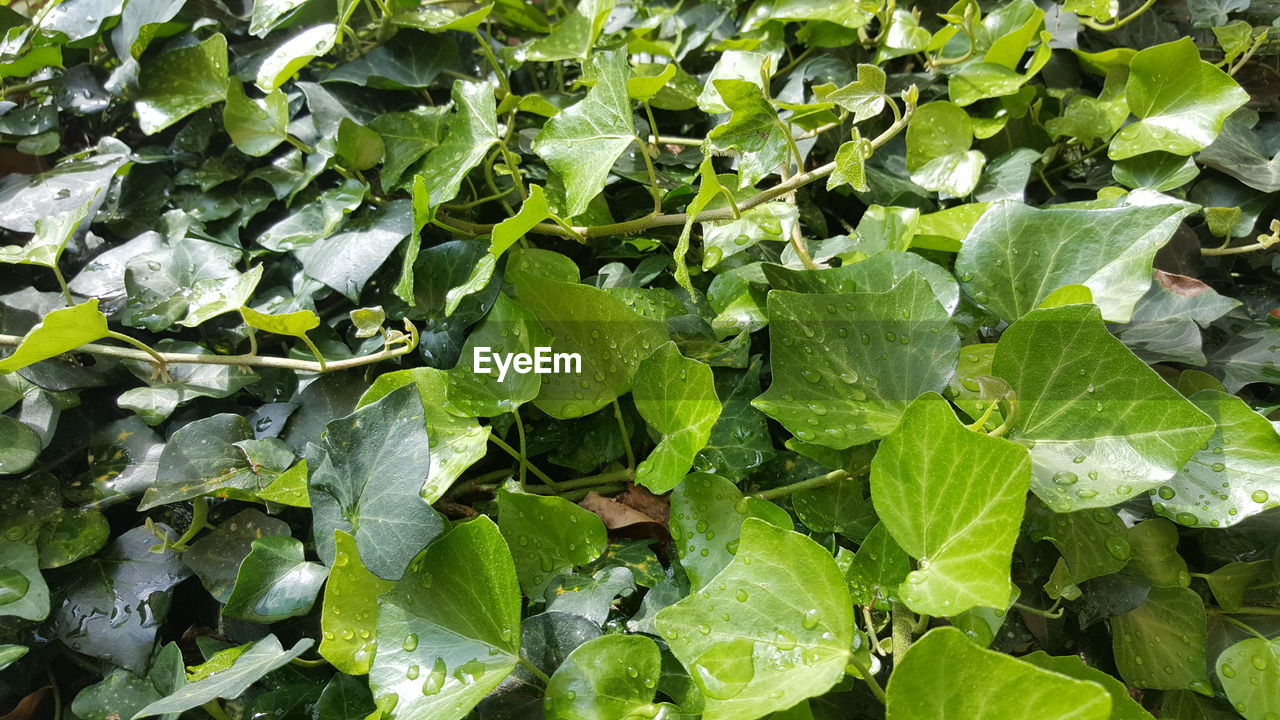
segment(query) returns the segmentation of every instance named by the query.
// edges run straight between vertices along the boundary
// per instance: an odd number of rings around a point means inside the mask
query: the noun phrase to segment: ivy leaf
[[[949,617],[976,607],[1005,607],[1010,594],[1010,564],[1030,481],[1031,461],[1027,451],[1014,443],[973,431],[961,424],[946,401],[932,393],[922,395],[907,408],[898,427],[882,441],[870,467],[872,500],[881,520],[899,546],[918,559],[918,569],[908,575],[901,591],[904,602],[917,613]]]
[[[698,452],[705,447],[722,408],[715,391],[713,374],[710,367],[702,363],[683,357],[674,343],[666,343],[640,363],[636,373],[633,397],[638,411],[651,427],[662,434],[662,438],[647,458],[640,463],[636,470],[637,481],[656,493],[664,493],[675,487],[690,469]]]
[[[493,230],[491,239],[490,252],[496,257],[500,256],[535,226],[552,216],[543,188],[537,185],[531,185],[528,190],[529,194],[522,204],[520,210],[514,215],[501,221]]]
[[[240,82],[229,83],[226,94],[226,102],[223,112],[223,124],[236,148],[248,155],[258,157],[266,155],[287,138],[289,117],[288,100],[282,90],[273,90],[262,99],[248,98]]]
[[[1110,506],[1167,481],[1212,434],[1212,420],[1193,406],[1107,332],[1097,307],[1073,305],[1032,311],[1009,328],[998,342],[992,370],[1008,382],[1018,397],[1017,418],[1009,437],[1029,447],[1033,464],[1032,491],[1057,512]]]
[[[374,574],[387,579],[398,579],[417,552],[444,529],[444,520],[419,494],[430,460],[423,404],[416,388],[401,388],[343,418],[332,420],[327,425],[321,447],[308,450],[308,457],[318,460],[309,484],[317,551],[326,564],[332,565],[336,551],[332,532],[338,528],[355,536],[362,561]]]
[[[1025,662],[1062,675],[1102,685],[1111,697],[1112,705],[1110,720],[1152,720],[1152,716],[1130,696],[1128,687],[1107,673],[1086,664],[1080,657],[1075,655],[1053,656],[1043,651],[1038,651],[1020,658]]]
[[[256,500],[256,490],[263,488],[293,461],[293,452],[281,441],[275,438],[255,440],[249,423],[241,416],[228,413],[221,413],[196,420],[175,432],[161,454],[154,483],[144,494],[138,509],[143,510],[208,494],[247,500]]]
[[[251,551],[241,564],[233,590],[223,611],[226,615],[260,623],[270,623],[307,614],[328,573],[326,567],[304,560],[303,544],[297,539],[287,536],[268,536],[253,541]]]
[[[634,377],[642,359],[667,340],[661,323],[636,313],[621,300],[600,289],[572,282],[563,282],[539,276],[523,269],[508,268],[508,280],[516,285],[518,302],[533,313],[553,339],[552,353],[577,353],[581,358],[581,373],[542,374],[542,388],[535,403],[538,408],[557,419],[567,419],[589,415],[631,389]],[[608,328],[607,338],[601,328]]]
[[[1112,702],[1106,690],[1098,684],[1049,671],[1022,660],[978,647],[956,628],[940,627],[932,630],[910,646],[900,664],[890,676],[887,693],[887,720],[910,720],[927,717],[936,720],[963,720],[980,717],[995,720],[1035,717],[1039,720],[1107,720],[1112,717]]]
[[[143,64],[139,76],[139,95],[135,103],[140,129],[149,135],[157,133],[198,110],[223,100],[229,85],[228,49],[225,37],[219,33],[193,46],[172,50],[153,62]]]
[[[1077,585],[1091,579],[1117,572],[1124,568],[1133,555],[1133,549],[1129,540],[1129,529],[1118,515],[1105,507],[1068,513],[1052,513],[1043,531],[1033,537],[1050,541],[1061,553],[1068,569],[1070,582]]]
[[[261,278],[264,266],[258,265],[245,274],[235,268],[243,256],[239,250],[208,241],[186,239],[181,242],[137,255],[130,259],[125,269],[125,288],[129,296],[122,315],[125,324],[158,332],[178,322],[186,327],[194,327],[218,315],[236,310],[247,302]]]
[[[272,314],[259,312],[248,307],[241,307],[239,310],[246,325],[253,328],[276,334],[302,338],[306,338],[306,333],[319,327],[320,319],[315,313],[309,310],[301,310],[289,313],[279,314]]]
[[[1004,202],[993,205],[974,225],[956,259],[956,271],[967,294],[1002,319],[1010,323],[1037,307],[1053,292],[1064,285],[1083,285],[1089,289],[1105,320],[1127,323],[1141,297],[1149,288],[1155,254],[1171,237],[1190,208],[1180,204],[1133,205],[1103,209],[1039,209],[1018,203]]]
[[[796,270],[771,264],[761,266],[773,289],[813,293],[888,292],[914,272],[918,272],[928,284],[937,300],[950,315],[960,304],[960,289],[954,277],[942,267],[913,252],[886,250],[874,253],[870,258],[835,268],[825,268],[817,270]]]
[[[417,168],[429,193],[430,205],[434,207],[452,201],[457,195],[463,179],[470,170],[477,166],[495,143],[499,142],[493,86],[488,83],[478,83],[458,80],[453,86],[452,97],[455,107],[442,142],[424,158]]]
[[[64,249],[76,232],[87,215],[93,203],[92,200],[79,207],[48,217],[40,217],[35,220],[35,235],[25,246],[9,245],[0,247],[0,263],[7,263],[36,265],[56,269]]]
[[[256,80],[257,87],[266,93],[277,89],[315,58],[329,52],[337,39],[339,28],[331,22],[308,28],[292,36],[275,47],[259,65]]]
[[[704,697],[703,717],[707,720],[758,717],[793,706],[804,699],[825,693],[842,677],[854,638],[852,607],[844,579],[830,554],[810,538],[750,517],[743,524],[738,553],[704,590],[658,612],[657,629]]]
[[[531,43],[525,51],[525,57],[530,60],[541,62],[587,58],[615,6],[616,0],[587,0],[576,6],[574,10],[558,22],[548,35]]]
[[[370,169],[382,162],[384,156],[385,148],[382,138],[377,132],[347,118],[343,118],[339,123],[335,147],[335,153],[349,169],[362,171]]]
[[[378,133],[383,141],[385,150],[380,179],[385,188],[400,186],[405,170],[412,166],[424,155],[439,146],[443,138],[447,116],[448,105],[434,107],[420,108],[405,112],[388,113],[380,116],[369,124],[369,128]]]
[[[526,595],[533,599],[540,599],[547,587],[556,577],[573,568],[588,564],[600,556],[607,543],[605,527],[597,515],[559,497],[543,497],[502,488],[498,494],[499,527],[511,550],[520,584]]]
[[[484,516],[455,527],[421,553],[393,589],[380,599],[376,634],[378,646],[370,674],[370,687],[376,699],[395,697],[396,715],[460,720],[515,668],[520,646],[520,594],[510,553],[496,526]]]
[[[476,350],[486,347],[491,354],[520,353],[533,354],[537,347],[548,347],[551,341],[533,314],[505,296],[500,294],[485,319],[469,335],[463,347],[459,365],[447,374],[448,401],[463,414],[479,417],[492,417],[511,412],[538,396],[542,381],[537,374],[521,374],[508,370],[505,378],[498,380],[500,373],[491,358],[485,363],[486,373],[476,369]]]
[[[254,509],[245,509],[219,524],[217,528],[203,537],[182,554],[182,561],[196,573],[205,589],[219,602],[226,603],[231,595],[241,563],[250,552],[254,541],[259,538],[290,535],[290,527],[285,521],[270,517]]]
[[[1157,270],[1148,291],[1136,304],[1129,324],[1116,328],[1115,334],[1136,354],[1148,362],[1174,361],[1199,366],[1206,365],[1206,360],[1202,350],[1202,327],[1206,328],[1213,322],[1237,306],[1239,301],[1219,295],[1208,285],[1194,278]]]
[[[816,88],[820,100],[834,103],[852,114],[852,122],[858,123],[876,116],[883,111],[885,105],[886,73],[876,65],[860,64],[857,67],[857,80],[840,88],[831,90],[823,94]]]
[[[773,107],[757,82],[735,79],[718,79],[713,81],[721,100],[732,112],[730,119],[712,129],[708,135],[712,150],[721,153],[737,151],[739,159],[738,165],[739,187],[745,188],[753,186],[788,160],[790,128],[780,121]]]
[[[765,415],[751,405],[751,400],[760,393],[761,362],[757,358],[740,375],[722,371],[716,378],[717,394],[722,404],[720,415],[712,429],[707,445],[699,454],[694,466],[696,470],[719,475],[736,481],[772,458],[775,454]]]
[[[1267,640],[1255,637],[1235,643],[1220,654],[1216,662],[1217,675],[1230,702],[1247,720],[1265,720],[1266,716],[1280,712],[1280,639]]]
[[[1205,447],[1198,447],[1187,463],[1154,493],[1153,506],[1157,512],[1184,525],[1195,527],[1228,527],[1280,504],[1280,485],[1273,470],[1280,461],[1280,436],[1267,418],[1255,412],[1240,398],[1215,390],[1202,390],[1191,397],[1191,403],[1214,420],[1215,428]]]
[[[369,673],[377,648],[376,628],[378,613],[378,597],[392,589],[394,584],[369,572],[361,561],[356,541],[351,535],[341,530],[334,530],[335,554],[325,589],[321,619],[322,637],[318,652],[341,672],[350,675],[362,675]]]
[[[895,541],[883,523],[878,523],[863,540],[846,573],[852,599],[856,604],[870,606],[879,599],[897,597],[899,587],[911,572],[909,556]]]
[[[643,714],[651,708],[661,671],[661,657],[656,644],[649,638],[639,635],[606,635],[586,642],[574,649],[554,673],[547,686],[544,708],[548,720],[610,720]]]
[[[564,217],[573,217],[583,213],[592,199],[602,191],[615,161],[636,139],[626,81],[630,72],[625,54],[620,51],[606,51],[595,55],[590,62],[590,73],[596,78],[596,83],[582,101],[566,109],[547,121],[534,140],[532,148],[563,182],[564,198],[558,209]]]
[[[780,422],[800,440],[840,449],[878,439],[893,430],[906,407],[922,392],[941,392],[957,364],[959,335],[923,277],[914,271],[889,291],[834,294],[798,294],[774,290],[769,296],[770,337],[774,382],[752,405]]]
[[[1108,157],[1118,160],[1153,151],[1162,151],[1182,155],[1189,155],[1210,145],[1221,131],[1226,117],[1249,101],[1249,95],[1228,74],[1200,58],[1199,50],[1189,37],[1143,49],[1136,54],[1129,63],[1130,73],[1125,92],[1129,108],[1139,120],[1121,129],[1109,146]]]
[[[691,588],[697,590],[704,587],[730,563],[739,550],[742,523],[749,517],[758,518],[778,527],[790,529],[793,523],[786,511],[769,501],[743,495],[735,485],[722,477],[706,473],[695,473],[684,479],[671,494],[669,528],[680,562],[688,576]]]
[[[10,616],[32,621],[43,621],[50,612],[50,599],[48,587],[39,569],[35,534],[25,537],[26,532],[6,531],[4,537],[0,537],[0,616]]]
[[[228,667],[217,669],[206,676],[182,686],[177,692],[151,703],[134,715],[135,719],[170,713],[179,713],[198,707],[218,698],[237,698],[265,675],[286,665],[314,645],[310,638],[301,639],[287,652],[273,633],[245,648]]]
[[[1205,695],[1212,695],[1206,664],[1206,637],[1204,604],[1199,595],[1188,588],[1172,587],[1153,587],[1144,603],[1136,609],[1111,619],[1112,643],[1117,668],[1126,682],[1135,687],[1153,689],[1190,689]]]
[[[853,139],[842,144],[837,151],[835,158],[836,167],[834,172],[828,177],[827,190],[843,185],[849,185],[857,192],[865,192],[870,189],[867,183],[865,163],[869,154],[868,148],[869,144],[864,141],[855,128]]]
[[[73,307],[55,310],[44,316],[43,320],[28,331],[12,354],[0,360],[0,373],[8,373],[72,350],[82,345],[101,339],[109,334],[106,317],[98,308],[98,299],[92,299]]]

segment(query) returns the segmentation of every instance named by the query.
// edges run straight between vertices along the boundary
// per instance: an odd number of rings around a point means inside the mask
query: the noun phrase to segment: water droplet
[[[1063,486],[1068,486],[1076,483],[1080,479],[1076,473],[1068,471],[1061,471],[1054,474],[1051,479],[1055,484]]]
[[[1252,492],[1251,497],[1252,500],[1257,503],[1264,503],[1268,501],[1269,497],[1269,493],[1265,490],[1258,489]]]
[[[413,652],[418,646],[419,640],[417,634],[411,633],[404,638],[402,645],[403,650],[407,652]]]

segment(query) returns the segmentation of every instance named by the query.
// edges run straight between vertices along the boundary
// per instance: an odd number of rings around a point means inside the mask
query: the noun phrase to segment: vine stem
[[[1223,615],[1219,618],[1224,622],[1240,629],[1256,637],[1268,642],[1271,640],[1265,636],[1256,629],[1249,625],[1232,617]]]
[[[887,703],[885,692],[869,669],[860,662],[856,657],[850,656],[849,660],[849,664],[853,666],[864,681],[875,698],[883,705]]]
[[[853,476],[845,470],[835,470],[824,475],[773,488],[768,489],[757,492],[753,496],[759,499],[768,500],[789,495],[796,492],[824,487],[834,484]]]
[[[506,452],[527,467],[528,471],[543,481],[554,494],[559,494],[561,488],[561,484],[554,480],[522,456],[520,452],[491,432],[489,436],[489,440],[498,447]]]
[[[551,223],[539,223],[532,228],[531,232],[573,240],[639,233],[657,227],[683,226],[689,218],[688,213],[670,213],[644,216],[633,220],[594,226],[574,226],[564,227]],[[793,192],[810,183],[826,177],[836,170],[835,161],[811,170],[797,174],[737,204],[738,212],[744,211]],[[496,225],[472,223],[458,218],[440,219],[445,229],[465,235],[476,236],[491,232]],[[914,104],[907,104],[903,116],[870,142],[872,150],[877,149],[901,132],[907,126],[914,111]],[[732,219],[735,215],[734,209],[725,207],[701,211],[695,217],[696,222],[711,222]]]
[[[636,466],[636,460],[630,437],[624,421],[621,408],[615,396],[612,403],[621,438],[623,442],[626,454],[628,472],[633,472]]]
[[[519,444],[519,484],[522,490],[525,490],[528,464],[526,437],[523,423],[518,408],[512,410],[513,419],[516,427]]]
[[[1102,32],[1110,32],[1125,26],[1147,11],[1151,7],[1155,4],[1156,0],[1146,0],[1146,2],[1124,18],[1116,20],[1109,24],[1105,24],[1099,23],[1091,18],[1083,17],[1078,18],[1081,24],[1092,29]]]
[[[75,348],[75,352],[83,352],[95,355],[147,362],[163,366],[175,364],[199,364],[278,368],[317,373],[338,371],[371,364],[401,356],[410,352],[418,345],[418,332],[414,326],[406,321],[406,326],[410,331],[410,338],[399,347],[385,349],[376,353],[322,364],[316,361],[252,354],[242,355],[213,355],[190,353],[172,353],[155,351],[129,336],[112,332],[107,337],[129,343],[140,349],[123,348],[95,343],[88,343]],[[15,347],[21,344],[24,338],[19,336],[0,334],[0,347]]]
[[[1266,244],[1259,242],[1247,245],[1232,247],[1201,248],[1200,253],[1204,256],[1225,256],[1248,253],[1267,249],[1273,246],[1274,242]]]
[[[521,654],[517,655],[517,663],[529,671],[543,683],[544,687],[549,684],[550,680],[549,676]]]

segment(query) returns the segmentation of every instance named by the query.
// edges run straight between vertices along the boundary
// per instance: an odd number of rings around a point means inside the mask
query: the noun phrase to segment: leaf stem
[[[1146,0],[1146,2],[1124,18],[1116,20],[1109,24],[1105,24],[1099,23],[1091,18],[1083,17],[1078,18],[1081,24],[1092,29],[1102,32],[1110,32],[1118,29],[1128,24],[1144,13],[1155,4],[1155,0]]]
[[[125,334],[113,331],[109,331],[105,337],[117,340],[131,345],[145,353],[148,357],[148,361],[152,362],[161,373],[167,375],[167,360],[165,356],[141,341]],[[3,339],[10,336],[0,336],[0,345],[6,344]],[[88,348],[90,345],[85,345],[80,347],[83,349]]]
[[[1271,640],[1251,626],[1234,618],[1224,615],[1219,618],[1224,622],[1238,628],[1256,637],[1268,642]]]
[[[59,285],[65,301],[69,307],[75,305],[74,299],[63,275],[56,262],[49,266],[53,273]]]
[[[338,371],[371,364],[407,354],[418,345],[418,333],[416,328],[406,321],[411,334],[400,347],[388,349],[372,354],[326,363],[323,367],[317,362],[281,357],[249,355],[222,355],[157,352],[134,338],[119,333],[111,332],[106,337],[123,341],[135,346],[138,350],[94,343],[88,343],[77,347],[75,351],[107,357],[112,357],[164,365],[185,364],[229,365],[278,368],[317,373]],[[19,336],[0,334],[0,347],[15,347],[21,344],[23,337]]]
[[[635,135],[634,139],[638,146],[639,150],[644,162],[649,182],[649,191],[654,203],[654,208],[652,216],[656,216],[662,213],[662,195],[661,190],[658,186],[656,171],[649,153],[649,145],[640,138],[639,135]]]
[[[1217,608],[1216,613],[1224,615],[1250,615],[1273,616],[1280,617],[1280,607],[1244,606],[1234,611],[1228,611]]]
[[[285,141],[307,155],[314,154],[314,148],[313,148],[291,134],[285,134]]]
[[[540,479],[551,489],[553,493],[558,494],[560,489],[560,483],[554,480],[526,459],[523,461],[527,466],[528,471]],[[521,460],[521,454],[514,448],[491,432],[489,438],[491,442],[517,460]]]
[[[311,339],[304,333],[299,336],[299,337],[316,359],[319,366],[320,372],[324,372],[327,367],[325,359],[319,349]]]
[[[1058,619],[1062,617],[1065,612],[1065,608],[1057,607],[1057,603],[1055,603],[1055,609],[1046,610],[1029,606],[1015,602],[1012,607],[1028,613],[1049,619]]]
[[[519,442],[519,475],[518,479],[521,489],[525,490],[528,464],[526,437],[523,423],[517,406],[512,412]]]
[[[549,684],[550,677],[530,661],[522,654],[517,655],[517,663],[529,671],[543,683],[544,687]]]
[[[501,67],[489,44],[477,28],[473,33],[486,59],[491,65],[498,79],[500,86],[504,92],[504,95],[511,92],[509,81]]]
[[[855,656],[850,656],[849,660],[849,664],[853,666],[866,684],[875,698],[883,705],[887,702],[884,690],[871,672],[868,667],[864,666]]]
[[[215,699],[205,703],[201,707],[215,720],[232,720],[222,707],[218,700]]]
[[[615,417],[617,421],[621,439],[622,439],[626,455],[628,472],[633,472],[636,466],[636,460],[631,441],[631,437],[627,430],[620,405],[616,397],[612,401]]]
[[[842,469],[830,472],[824,475],[785,485],[756,492],[752,496],[759,499],[768,500],[789,495],[796,492],[820,488],[834,484],[853,476],[848,472]]]
[[[170,546],[169,550],[182,551],[187,550],[187,544],[195,538],[202,529],[214,527],[207,522],[208,508],[207,499],[201,496],[193,499],[193,515],[190,523],[183,535]]]
[[[1257,242],[1249,245],[1231,247],[1201,248],[1200,252],[1202,256],[1225,256],[1248,253],[1268,249],[1274,245],[1274,243],[1267,243]]]

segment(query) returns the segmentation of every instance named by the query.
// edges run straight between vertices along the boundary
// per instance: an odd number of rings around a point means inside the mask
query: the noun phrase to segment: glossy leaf
[[[712,428],[720,414],[721,406],[715,391],[713,374],[709,366],[683,357],[673,342],[660,347],[641,363],[636,373],[633,399],[640,414],[653,429],[662,434],[662,438],[650,454],[636,468],[637,481],[656,493],[666,492],[675,487],[690,469],[698,452],[706,446]]]
[[[202,678],[187,684],[174,693],[149,704],[133,717],[141,718],[173,712],[180,712],[197,707],[217,698],[236,698],[252,684],[268,673],[284,666],[307,650],[314,642],[309,639],[299,640],[290,650],[285,650],[275,635],[269,635],[244,649],[229,666],[215,670]]]
[[[257,622],[268,623],[307,614],[327,574],[326,567],[304,560],[303,543],[291,537],[276,536],[254,540],[250,552],[241,563],[233,590],[227,601],[224,611],[227,615]]]
[[[499,528],[511,550],[521,587],[529,598],[541,598],[545,589],[559,575],[575,567],[583,566],[599,557],[607,543],[604,525],[596,515],[561,498],[532,495],[503,488],[498,495]]]
[[[135,102],[140,128],[147,134],[153,134],[163,130],[194,112],[224,99],[229,85],[228,49],[226,38],[221,34],[216,34],[193,46],[172,50],[164,54],[164,59],[144,66],[139,78],[140,93]]]
[[[0,359],[0,373],[12,372],[40,361],[56,356],[105,337],[109,332],[105,315],[98,309],[98,300],[92,299],[73,307],[55,310],[44,317],[42,321],[28,331],[15,351],[7,357]]]
[[[551,677],[544,706],[546,717],[552,720],[608,720],[646,714],[651,708],[661,668],[661,658],[656,644],[646,637],[637,635],[605,635],[578,646],[565,660]]]
[[[376,627],[379,596],[391,590],[394,584],[369,572],[362,562],[355,539],[349,534],[340,530],[334,530],[335,554],[325,588],[321,618],[322,638],[318,650],[323,657],[342,672],[352,675],[361,675],[369,672],[377,648]]]

